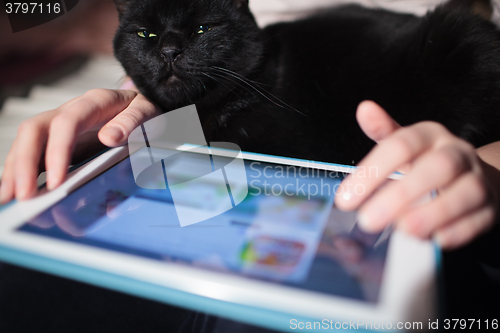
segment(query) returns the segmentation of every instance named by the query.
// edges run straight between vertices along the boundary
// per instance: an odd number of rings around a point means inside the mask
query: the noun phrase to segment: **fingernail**
[[[4,204],[7,203],[8,200],[7,195],[7,189],[6,191],[7,186],[5,182],[2,182],[2,184],[0,184],[0,204]]]
[[[118,128],[116,127],[111,126],[103,130],[102,134],[117,142],[122,140],[124,136],[123,132]]]
[[[357,208],[353,204],[353,200],[351,200],[353,196],[353,194],[347,191],[343,193],[339,193],[338,200],[336,200],[336,205],[339,209],[347,211],[351,211]]]
[[[57,187],[58,179],[54,174],[53,172],[47,171],[46,174],[46,186],[49,191],[50,191],[56,188]]]
[[[383,229],[385,223],[391,222],[386,220],[386,214],[384,209],[377,207],[374,209],[368,209],[364,211],[359,213],[358,215],[360,226],[363,230],[372,232],[379,231],[379,229]]]
[[[26,198],[28,193],[27,192],[27,183],[25,179],[23,178],[18,178],[20,179],[16,179],[16,199],[21,200],[27,199]]]
[[[336,193],[338,196],[339,202],[338,200],[339,206],[339,208],[348,209],[356,209],[355,194],[352,190],[352,186],[349,181],[350,177],[348,177],[342,182],[338,185]]]
[[[358,216],[358,221],[359,227],[365,231],[369,231],[372,229],[372,225],[370,220],[368,216],[364,214],[360,213]]]

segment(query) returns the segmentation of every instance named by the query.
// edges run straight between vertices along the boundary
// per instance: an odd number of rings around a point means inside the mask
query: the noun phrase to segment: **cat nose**
[[[173,63],[173,62],[177,56],[181,54],[182,52],[179,48],[170,46],[169,46],[162,48],[161,53],[161,54],[164,60],[170,62],[168,63]]]

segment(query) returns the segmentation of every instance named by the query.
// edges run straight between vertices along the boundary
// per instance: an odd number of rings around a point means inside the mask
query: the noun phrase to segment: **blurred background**
[[[6,156],[16,135],[19,124],[24,120],[40,112],[53,109],[93,88],[119,88],[126,74],[113,56],[112,40],[118,25],[118,15],[112,0],[81,0],[73,9],[51,21],[29,29],[13,33],[9,19],[4,8],[0,12],[0,177],[2,172]]]

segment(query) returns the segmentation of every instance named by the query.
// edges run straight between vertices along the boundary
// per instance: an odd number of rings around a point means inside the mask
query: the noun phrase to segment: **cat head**
[[[140,90],[148,97],[160,104],[166,111],[197,102],[224,84],[220,71],[227,70],[243,75],[248,75],[260,62],[263,47],[260,38],[260,31],[248,7],[248,0],[115,0],[120,18],[120,25],[114,40],[115,55]]]

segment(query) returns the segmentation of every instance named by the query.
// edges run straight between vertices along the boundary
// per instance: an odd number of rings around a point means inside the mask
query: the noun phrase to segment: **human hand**
[[[39,174],[39,165],[44,154],[48,190],[55,189],[64,181],[73,154],[78,155],[87,151],[93,146],[100,142],[108,147],[116,147],[126,143],[129,135],[135,128],[144,122],[160,114],[160,109],[141,94],[131,90],[118,90],[94,89],[64,104],[56,109],[42,113],[23,122],[19,128],[17,136],[7,157],[0,187],[0,203],[5,203],[15,198],[22,200],[28,199],[34,196],[37,190],[36,181]]]
[[[379,232],[392,222],[399,228],[422,239],[434,238],[443,249],[453,249],[466,244],[492,226],[498,214],[499,198],[496,187],[492,185],[492,178],[498,178],[499,171],[489,166],[479,158],[472,145],[450,133],[443,125],[432,122],[423,122],[407,127],[401,127],[377,104],[368,101],[360,104],[357,111],[357,120],[365,134],[379,144],[358,164],[359,170],[345,179],[339,188],[344,191],[336,197],[336,205],[343,210],[352,210],[359,209],[359,225],[368,232]],[[376,192],[378,187],[384,183],[389,175],[398,169],[407,175],[401,180],[392,182]],[[434,190],[439,190],[439,195],[427,204],[415,206],[415,201]],[[365,171],[376,167],[375,174]],[[353,191],[361,186],[364,191]]]

